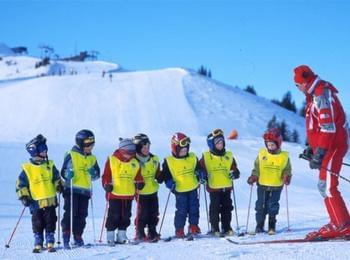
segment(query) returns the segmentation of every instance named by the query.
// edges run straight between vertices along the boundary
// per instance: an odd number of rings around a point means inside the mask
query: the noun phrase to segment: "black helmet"
[[[28,153],[29,153],[31,157],[35,157],[39,155],[41,152],[49,150],[46,144],[46,138],[41,134],[40,134],[38,135],[27,143],[26,145],[26,149]]]
[[[142,133],[140,133],[136,135],[132,138],[133,143],[136,145],[136,149],[137,153],[140,153],[143,146],[147,144],[151,144],[151,143],[147,135]]]
[[[95,138],[93,132],[89,130],[85,129],[84,129],[82,130],[81,130],[76,134],[75,139],[76,144],[80,149],[84,149],[82,148],[87,147],[94,144],[95,142]]]

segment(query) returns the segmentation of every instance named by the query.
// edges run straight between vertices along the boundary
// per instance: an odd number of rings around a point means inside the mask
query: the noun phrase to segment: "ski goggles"
[[[222,130],[220,129],[214,129],[208,136],[208,138],[214,138],[219,136],[223,136],[224,134]]]
[[[191,143],[191,141],[189,137],[186,137],[178,141],[174,140],[172,140],[173,143],[180,146],[181,147],[185,147]]]
[[[83,145],[85,147],[89,147],[94,145],[95,144],[95,140],[94,137],[91,136],[84,140]]]

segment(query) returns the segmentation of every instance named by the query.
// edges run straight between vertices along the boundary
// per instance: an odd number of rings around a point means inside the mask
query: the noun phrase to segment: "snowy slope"
[[[205,135],[215,127],[222,127],[226,133],[233,128],[237,129],[240,136],[238,140],[227,142],[227,148],[232,150],[241,171],[241,178],[235,182],[235,192],[237,197],[239,226],[242,230],[246,229],[250,187],[245,183],[259,149],[263,146],[261,135],[265,129],[268,120],[275,114],[279,120],[284,119],[302,135],[303,119],[263,99],[240,90],[196,75],[189,71],[175,68],[153,71],[114,73],[112,81],[107,77],[101,77],[102,65],[94,72],[84,74],[35,78],[19,81],[5,78],[0,84],[0,153],[2,160],[0,167],[0,231],[3,235],[0,239],[0,243],[6,243],[22,207],[16,199],[14,189],[15,181],[20,170],[20,164],[29,157],[24,149],[25,142],[40,132],[48,137],[49,155],[60,169],[65,151],[73,145],[75,132],[83,128],[90,128],[95,132],[97,141],[94,152],[102,169],[106,158],[115,148],[118,136],[129,137],[140,131],[149,134],[152,143],[151,150],[162,159],[169,154],[171,134],[176,131],[182,131],[188,134],[192,140],[191,150],[199,156],[206,149]],[[330,242],[319,244],[277,245],[257,246],[239,246],[233,245],[222,239],[203,239],[192,242],[177,241],[168,243],[144,244],[133,246],[118,246],[114,248],[99,246],[89,249],[62,250],[52,255],[45,253],[35,257],[30,253],[32,245],[32,235],[29,212],[26,212],[9,249],[0,248],[0,259],[12,259],[24,257],[78,259],[92,258],[105,259],[183,259],[191,256],[195,259],[227,259],[236,257],[242,259],[350,259],[350,250],[343,250],[348,244],[343,242]],[[274,237],[265,236],[233,238],[237,240],[262,240],[285,237],[298,238],[326,223],[327,219],[321,198],[317,191],[317,173],[308,169],[306,162],[297,158],[303,147],[299,145],[284,143],[283,148],[289,150],[294,174],[292,184],[288,189],[291,232],[283,232],[287,227],[286,204],[286,192],[282,193],[280,214],[278,218],[277,230],[282,231]],[[105,206],[104,193],[99,180],[94,185],[94,208],[97,237],[99,237]],[[173,220],[175,209],[175,198],[171,196],[162,232],[164,238],[174,233]],[[200,225],[203,232],[207,232],[207,228],[203,188],[200,195],[201,209]],[[160,210],[162,215],[169,191],[162,185],[159,190]],[[254,207],[256,187],[254,187],[248,231],[254,229]],[[87,242],[93,242],[92,222],[89,217],[84,237]],[[350,192],[347,183],[341,182],[341,189],[348,204]],[[133,237],[134,228],[132,224],[128,230],[128,236]],[[349,168],[343,168],[342,175],[349,177]],[[233,214],[232,227],[237,225]],[[133,217],[136,210],[133,204]]]

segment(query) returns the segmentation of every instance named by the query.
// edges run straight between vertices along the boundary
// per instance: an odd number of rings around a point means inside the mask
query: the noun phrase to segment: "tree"
[[[208,69],[202,65],[201,65],[199,69],[197,71],[199,74],[210,78],[212,77],[212,73],[210,69]]]
[[[297,130],[294,129],[291,135],[291,142],[299,143],[299,135],[297,131]]]
[[[296,110],[297,112],[296,106],[294,101],[292,101],[292,95],[290,91],[288,91],[283,97],[281,101],[281,106],[287,109],[296,113]]]
[[[288,129],[288,127],[285,121],[286,120],[283,120],[280,125],[280,129],[279,127],[282,137],[283,141],[290,141],[290,133]]]
[[[302,106],[299,111],[299,115],[303,117],[305,117],[305,110],[306,106],[306,102],[305,100],[302,104]]]
[[[258,95],[257,94],[253,86],[248,85],[244,90],[247,92],[248,92],[254,95]]]
[[[278,123],[275,115],[273,115],[272,119],[270,119],[269,123],[268,121],[267,129],[275,128],[279,128],[279,124]]]

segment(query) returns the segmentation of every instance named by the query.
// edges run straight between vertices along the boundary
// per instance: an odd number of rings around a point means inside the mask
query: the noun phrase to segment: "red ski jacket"
[[[309,89],[306,97],[307,103],[305,108],[306,128],[309,145],[313,148],[319,147],[328,150],[333,150],[340,147],[347,146],[348,138],[348,127],[345,114],[342,106],[337,96],[338,90],[330,83],[322,80],[317,77]]]

